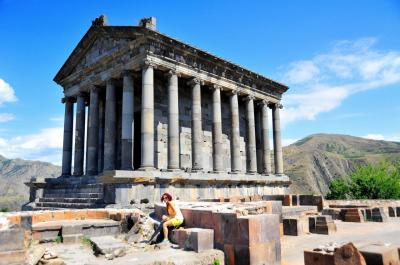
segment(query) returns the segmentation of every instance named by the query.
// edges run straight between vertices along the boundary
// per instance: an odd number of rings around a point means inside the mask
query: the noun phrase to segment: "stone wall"
[[[163,169],[167,169],[168,143],[168,94],[167,81],[157,76],[155,78],[155,97],[154,101],[155,105],[154,117],[155,123],[155,164],[156,168]],[[192,163],[191,158],[192,154],[191,133],[191,88],[184,83],[184,79],[179,81],[179,100],[180,144],[180,158],[181,168],[192,168]],[[204,171],[213,171],[212,120],[212,104],[211,91],[207,86],[202,86],[202,99],[202,122],[204,142],[203,143],[203,165]],[[230,139],[231,131],[231,117],[229,101],[229,96],[222,91],[221,98],[223,140],[224,166],[226,171],[230,171],[231,159],[230,153],[231,153]],[[245,107],[239,99],[240,123],[240,133],[241,139],[240,150],[242,154],[242,170],[246,171],[246,153],[247,125],[245,115]]]

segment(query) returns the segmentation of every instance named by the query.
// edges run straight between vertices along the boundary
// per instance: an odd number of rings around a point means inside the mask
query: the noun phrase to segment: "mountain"
[[[332,179],[347,176],[358,166],[370,163],[377,163],[385,159],[393,159],[400,158],[400,143],[377,140],[371,140],[353,136],[332,134],[315,134],[298,141],[284,148],[284,161],[285,171],[292,181],[291,190],[292,193],[313,193],[325,195],[328,191],[329,184]]]
[[[29,181],[31,177],[36,177],[40,176],[47,177],[55,177],[59,176],[61,172],[61,168],[46,162],[22,160],[20,159],[8,159],[0,155],[0,208],[8,208],[11,210],[20,210],[21,205],[27,202],[29,198],[29,188],[23,182]]]

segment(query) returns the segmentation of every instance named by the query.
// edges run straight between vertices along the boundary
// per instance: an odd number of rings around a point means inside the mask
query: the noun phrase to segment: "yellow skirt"
[[[175,218],[174,218],[170,219],[170,220],[173,226],[177,227],[181,225],[183,222],[183,220]]]

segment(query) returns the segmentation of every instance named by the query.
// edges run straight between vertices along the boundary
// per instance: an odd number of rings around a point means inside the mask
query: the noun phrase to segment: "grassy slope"
[[[329,134],[316,134],[307,137],[289,146],[284,148],[285,171],[291,178],[293,182],[292,191],[302,193],[317,193],[326,194],[331,180],[338,177],[345,177],[350,173],[358,166],[370,163],[377,163],[385,159],[393,159],[400,158],[400,143],[394,142],[370,140],[353,136]]]

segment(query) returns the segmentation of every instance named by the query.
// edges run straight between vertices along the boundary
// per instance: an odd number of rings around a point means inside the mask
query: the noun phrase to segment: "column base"
[[[215,173],[219,173],[217,174],[222,173],[226,173],[226,171],[218,170],[214,170],[210,172]]]
[[[149,167],[143,166],[145,167],[141,167],[137,170],[142,171],[155,171],[156,170],[155,167]]]
[[[241,174],[242,172],[238,170],[234,171],[230,171],[229,174]]]
[[[193,168],[192,167],[191,172],[203,172],[203,169],[201,168]]]
[[[183,171],[179,168],[169,168],[165,171],[170,172],[176,172]]]
[[[252,175],[256,175],[258,173],[254,171],[255,172],[246,172],[246,174]]]

